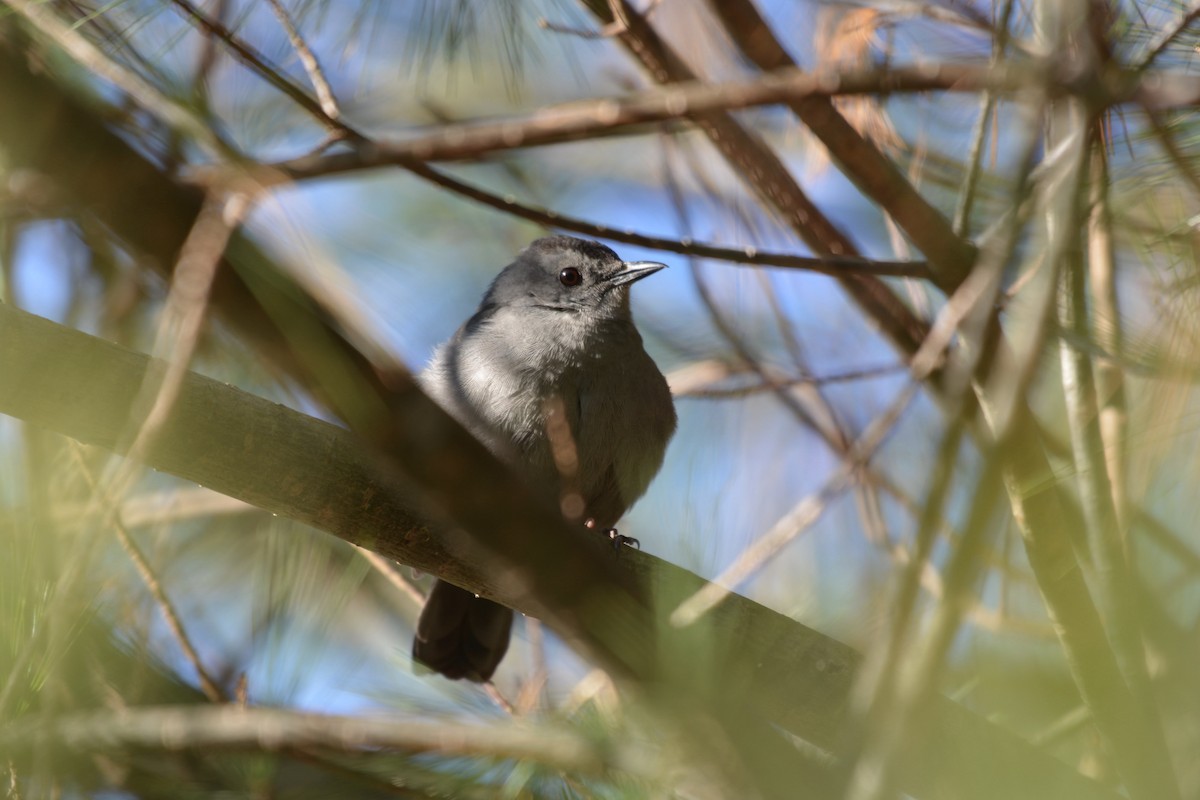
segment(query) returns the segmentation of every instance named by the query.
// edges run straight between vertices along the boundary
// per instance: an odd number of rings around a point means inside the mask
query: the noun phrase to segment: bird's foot
[[[619,551],[622,545],[630,546],[640,550],[640,543],[638,539],[620,534],[616,528],[610,528],[603,531],[613,543],[614,549]]]
[[[633,537],[624,536],[615,528],[601,529],[601,533],[605,535],[612,541],[614,550],[619,551],[622,545],[632,546],[640,550],[640,541]],[[589,518],[585,522],[585,527],[591,530],[595,530],[597,526],[594,519]]]

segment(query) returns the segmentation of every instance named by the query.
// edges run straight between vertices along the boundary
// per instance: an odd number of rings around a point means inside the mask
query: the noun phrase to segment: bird
[[[608,533],[615,543],[637,543],[616,533],[615,523],[645,491],[660,467],[678,422],[667,381],[646,351],[630,310],[630,286],[666,267],[658,262],[625,262],[603,243],[567,236],[551,236],[534,240],[494,279],[474,314],[436,352],[417,380],[425,392],[512,469],[531,487],[590,528]],[[424,604],[413,641],[412,656],[415,663],[451,679],[489,681],[508,648],[513,618],[511,609],[439,579]]]

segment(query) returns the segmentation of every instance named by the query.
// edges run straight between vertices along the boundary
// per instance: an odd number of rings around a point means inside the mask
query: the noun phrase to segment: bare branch
[[[488,557],[457,550],[460,540],[431,535],[409,507],[408,495],[379,470],[377,458],[352,433],[194,374],[188,376],[172,419],[172,434],[145,455],[154,466],[306,523],[465,585],[484,595],[538,613],[527,586],[514,586]],[[0,348],[0,372],[22,378],[0,383],[0,412],[28,419],[72,437],[110,447],[115,444],[147,358],[0,304],[0,329],[7,347]],[[822,748],[832,746],[840,734],[850,678],[858,659],[851,649],[745,599],[734,595],[703,620],[725,644],[713,652],[733,661],[718,674],[733,676],[733,664],[753,665],[753,674],[732,684],[746,689],[745,702]],[[920,758],[933,758],[939,769],[912,772],[914,794],[933,780],[962,788],[964,796],[979,796],[980,776],[990,776],[990,789],[1029,800],[1056,800],[1063,796],[1113,800],[1113,794],[1045,753],[1029,749],[1015,737],[944,700],[936,701],[936,728]],[[557,574],[576,585],[617,569],[680,600],[704,585],[700,578],[636,550],[623,555],[620,566],[593,549],[604,547],[570,528],[559,531],[547,520],[529,528],[540,545],[525,552],[553,550]],[[459,450],[442,440],[443,446],[463,455],[455,460],[456,476],[447,490],[463,501],[478,502],[492,530],[500,519],[528,524],[521,512],[496,509],[498,505],[520,507],[501,496],[463,497],[493,484],[518,498],[520,483],[504,484],[503,471],[488,472],[486,451]],[[650,640],[631,635],[630,625],[641,607],[632,602],[622,616],[622,647],[638,648]],[[562,572],[573,562],[562,547],[582,547],[579,571]],[[82,381],[94,389],[85,399],[70,390]],[[196,458],[195,441],[206,441],[205,458]],[[455,544],[459,557],[444,549]]]
[[[695,121],[734,170],[767,208],[818,253],[839,256],[860,255],[853,241],[834,225],[798,185],[783,162],[761,139],[723,111],[698,115]],[[839,284],[881,329],[886,337],[906,356],[916,350],[925,334],[925,327],[886,285],[873,276],[839,276]],[[697,79],[692,70],[662,39],[651,26],[624,3],[621,7],[629,21],[629,29],[618,36],[618,40],[660,84],[685,83]],[[602,22],[612,21],[607,7],[596,0],[587,0],[586,5]]]
[[[967,171],[962,183],[962,189],[953,223],[955,232],[960,236],[970,236],[970,219],[979,177],[982,170],[983,153],[987,130],[997,103],[997,98],[994,92],[988,91],[982,99],[978,118],[972,136]],[[1014,0],[1004,0],[998,26],[998,32],[993,44],[991,64],[995,65],[1003,58],[1007,43]]]
[[[538,24],[544,29],[559,33],[577,36],[588,39],[608,38],[620,34],[628,29],[628,21],[622,9],[620,0],[608,0],[610,11],[613,21],[605,25],[598,31],[585,30],[557,24],[551,22],[545,18],[539,19]],[[662,0],[651,0],[643,14],[649,16]]]
[[[1014,517],[1021,527],[1026,551],[1050,615],[1057,623],[1060,640],[1078,688],[1093,715],[1130,794],[1136,798],[1168,798],[1180,796],[1160,730],[1151,722],[1125,682],[1071,545],[1062,532],[1069,529],[1062,503],[1053,491],[1030,496],[1025,486],[1048,468],[1045,453],[1031,428],[1032,416],[1023,395],[1026,379],[1008,380],[1001,386],[996,379],[1005,373],[992,368],[991,378],[979,393],[997,440],[1013,425],[1016,443],[1027,437],[1025,445],[1006,448],[1006,478]],[[1052,106],[1046,124],[1053,123],[1053,137],[1047,143],[1048,157],[1060,162],[1040,178],[1041,199],[1049,233],[1045,252],[1048,273],[1040,277],[1046,298],[1054,298],[1061,268],[1078,252],[1083,182],[1086,175],[1089,120],[1083,101],[1071,99]],[[1066,47],[1074,32],[1057,29],[1056,20],[1079,25],[1079,14],[1065,14],[1062,6],[1048,0],[1039,4],[1038,11],[1048,19],[1038,21],[1054,47]],[[1035,343],[1044,341],[1046,321],[1039,321]]]
[[[682,241],[650,236],[566,216],[520,203],[512,196],[501,197],[442,173],[424,163],[411,159],[394,164],[438,186],[507,214],[553,228],[665,251],[744,264],[805,269],[835,276],[859,272],[873,275],[922,278],[929,276],[924,263],[916,261],[877,261],[849,256],[808,257],[766,252],[754,247],[730,248],[686,240]],[[240,60],[335,133],[335,140],[344,139],[358,143],[359,150],[368,150],[373,145],[362,133],[349,126],[343,118],[334,119],[325,114],[321,106],[268,62],[266,58],[224,26],[208,17],[187,0],[171,0],[194,22],[223,41]],[[346,153],[326,163],[327,173],[314,168],[313,176],[331,173],[339,168],[358,169]],[[279,178],[268,173],[256,175],[256,179],[268,183]],[[305,158],[315,163],[321,161],[321,155],[314,154]],[[326,141],[317,153],[323,152],[332,142]]]
[[[165,95],[155,86],[111,59],[73,26],[68,25],[55,14],[51,5],[33,0],[5,0],[6,4],[25,18],[45,37],[97,75],[109,81],[174,128],[184,131],[211,154],[217,157],[232,155],[232,149],[214,133],[213,129],[181,104]]]
[[[214,749],[234,749],[268,753],[284,748],[322,749],[349,753],[382,748],[418,753],[530,760],[547,766],[593,774],[612,769],[648,778],[660,774],[644,749],[608,741],[602,746],[568,728],[544,724],[537,727],[516,726],[508,722],[492,724],[469,724],[443,720],[401,720],[364,716],[336,716],[267,708],[242,708],[231,705],[209,707],[189,705],[141,707],[120,712],[104,711],[22,718],[0,728],[0,742],[6,752],[27,752],[44,746],[91,753],[136,748],[157,752]]]
[[[425,596],[420,589],[405,577],[395,562],[365,547],[358,546],[357,550],[376,570],[385,580],[409,599],[415,609],[419,609],[425,603]],[[409,620],[415,622],[416,617],[414,613]]]
[[[877,260],[849,256],[804,256],[761,250],[755,246],[727,247],[686,239],[674,239],[649,235],[596,223],[521,204],[511,197],[500,198],[422,165],[405,167],[419,176],[461,195],[513,216],[551,228],[686,256],[745,265],[797,269],[844,279],[853,275],[931,279],[926,262]]]
[[[1119,353],[1123,348],[1123,334],[1116,284],[1116,260],[1109,194],[1109,177],[1104,138],[1098,130],[1091,157],[1091,209],[1088,221],[1088,264],[1091,286],[1095,340],[1099,347],[1111,353]],[[1127,492],[1128,458],[1127,433],[1128,425],[1123,371],[1115,360],[1095,355],[1093,359],[1100,418],[1099,423],[1104,455],[1110,479],[1115,514],[1128,551],[1129,544],[1128,533],[1129,517]]]
[[[201,689],[206,697],[214,703],[227,702],[230,697],[206,668],[184,626],[181,618],[174,604],[168,596],[157,574],[133,539],[121,516],[121,510],[117,503],[98,482],[83,458],[81,445],[74,441],[69,441],[68,445],[76,465],[89,488],[101,503],[105,520],[111,521],[120,544],[130,558],[182,652],[197,674]]]
[[[1174,134],[1167,123],[1163,121],[1161,114],[1147,106],[1145,110],[1149,121],[1161,147],[1177,169],[1179,174],[1186,180],[1196,197],[1200,199],[1200,175],[1194,168],[1191,160],[1180,148]]]
[[[297,29],[281,0],[267,0],[285,31],[291,44],[296,51],[317,94],[321,108],[325,115],[331,119],[336,120],[340,118],[341,114],[329,83],[324,74],[315,55]]]
[[[410,623],[415,625],[417,613],[427,599],[418,586],[404,576],[398,563],[362,545],[355,545],[357,550],[385,580],[407,598],[411,603],[407,616]],[[493,683],[489,680],[481,684],[482,690],[502,710],[511,716],[514,712],[514,707]]]
[[[670,616],[671,623],[679,628],[691,625],[730,595],[735,587],[780,553],[783,548],[817,521],[827,504],[851,484],[857,471],[869,460],[894,428],[897,421],[914,396],[919,384],[910,382],[891,405],[872,421],[848,450],[840,466],[819,491],[804,498],[749,547],[745,549],[731,565],[714,580],[679,605]]]
[[[717,84],[693,80],[622,97],[580,101],[542,108],[525,118],[441,125],[434,133],[402,141],[375,140],[346,152],[276,162],[265,167],[261,182],[268,186],[282,180],[296,180],[383,165],[403,165],[410,160],[429,162],[473,159],[503,151],[574,141],[623,128],[692,117],[711,113],[806,99],[877,93],[920,92],[932,90],[974,92],[985,90],[998,93],[1013,92],[1035,85],[1061,89],[1042,65],[961,63],[957,64],[928,64],[879,70],[807,73],[792,68],[761,75],[751,80]],[[211,183],[221,179],[202,169],[198,180]]]
[[[1193,0],[1191,6],[1182,10],[1176,21],[1161,30],[1157,38],[1147,46],[1146,50],[1134,60],[1133,71],[1137,73],[1145,72],[1162,53],[1200,16],[1200,2]]]
[[[976,254],[970,244],[956,235],[948,220],[915,190],[891,161],[852,127],[827,98],[809,98],[789,104],[793,111],[821,141],[838,165],[866,196],[874,200],[893,218],[931,262],[939,285],[949,293],[971,267]],[[751,0],[728,0],[714,4],[714,8],[735,43],[746,57],[764,71],[773,71],[785,67],[795,67],[795,62],[775,37]]]
[[[270,64],[267,58],[243,41],[224,24],[204,13],[188,0],[171,0],[172,4],[188,18],[211,36],[215,37],[225,44],[236,58],[332,131],[339,132],[343,129],[338,120],[328,115],[319,101],[315,101],[289,78]]]
[[[776,375],[772,370],[764,368],[771,380],[746,385],[729,387],[721,385],[729,378],[754,371],[748,368],[737,368],[724,362],[707,361],[680,368],[667,375],[673,396],[678,398],[732,399],[778,389],[806,385],[818,386],[872,379],[901,373],[908,370],[904,365],[896,364],[862,368],[818,376],[789,377],[785,375]]]
[[[249,209],[247,197],[236,194],[227,198],[214,195],[207,198],[191,232],[183,245],[178,263],[172,273],[171,287],[161,315],[153,349],[154,355],[167,363],[162,375],[149,376],[141,391],[134,414],[146,409],[144,418],[130,420],[139,427],[130,449],[135,455],[155,436],[169,414],[200,337],[215,276],[231,237]]]
[[[230,514],[243,514],[258,511],[254,506],[200,487],[179,488],[158,492],[143,493],[122,499],[118,510],[126,526],[130,528],[153,525],[165,525],[171,523]],[[90,510],[81,504],[59,505],[53,509],[53,518],[57,523],[76,526],[88,519]]]

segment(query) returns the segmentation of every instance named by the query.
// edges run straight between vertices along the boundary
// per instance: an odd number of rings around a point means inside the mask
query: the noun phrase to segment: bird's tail
[[[439,579],[435,584],[419,617],[412,653],[414,661],[451,679],[465,678],[477,682],[489,680],[508,648],[513,617],[512,610]]]

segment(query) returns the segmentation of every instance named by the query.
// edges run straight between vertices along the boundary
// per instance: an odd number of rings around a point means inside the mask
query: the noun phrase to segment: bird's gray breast
[[[500,457],[513,465],[536,488],[556,497],[565,483],[561,463],[556,464],[546,416],[548,407],[561,410],[567,422],[567,444],[574,447],[578,470],[571,480],[583,496],[587,514],[603,526],[611,526],[644,491],[661,464],[666,445],[675,427],[675,414],[665,380],[646,352],[631,320],[617,321],[598,328],[567,313],[546,310],[535,315],[506,313],[502,308],[484,320],[469,324],[439,350],[420,380],[428,392]]]

